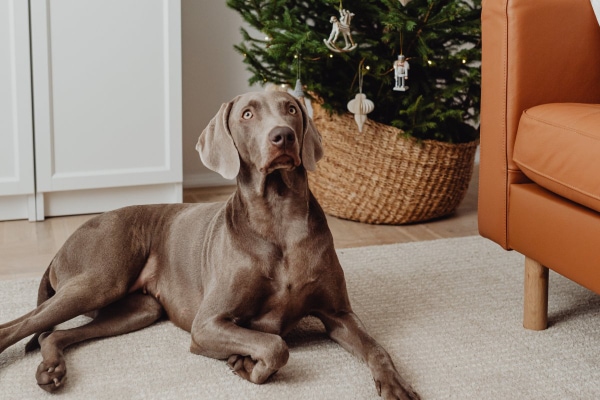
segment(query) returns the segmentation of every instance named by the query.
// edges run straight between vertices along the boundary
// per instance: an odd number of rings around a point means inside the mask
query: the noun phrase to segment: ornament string
[[[403,54],[403,33],[400,29],[400,54]]]
[[[299,80],[301,79],[301,58],[299,53],[295,53],[297,54],[293,57],[296,59],[296,69],[297,67],[296,75],[296,79]]]
[[[303,86],[301,82],[301,55],[298,51],[295,56],[294,56],[297,62],[296,81],[294,89],[292,93],[295,97],[299,98],[304,105],[304,97]]]
[[[359,66],[358,77],[358,81],[359,93],[362,93],[363,79],[363,70],[365,58],[364,58],[360,61]]]

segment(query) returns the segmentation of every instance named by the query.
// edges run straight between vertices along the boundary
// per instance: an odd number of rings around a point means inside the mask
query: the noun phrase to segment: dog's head
[[[288,93],[273,91],[248,93],[237,97],[228,103],[223,104],[218,112],[201,134],[196,148],[204,165],[228,179],[233,179],[238,175],[241,163],[254,168],[265,175],[279,169],[292,170],[302,165],[308,171],[316,170],[316,164],[323,155],[320,136],[308,114],[304,105]]]

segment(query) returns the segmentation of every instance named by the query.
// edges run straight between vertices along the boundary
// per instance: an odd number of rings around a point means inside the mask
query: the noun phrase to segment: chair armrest
[[[508,193],[510,184],[528,182],[511,158],[520,116],[525,109],[542,104],[559,102],[600,103],[600,29],[589,0],[484,0],[482,7],[482,95],[481,118],[481,153],[479,195],[479,233],[507,248]]]

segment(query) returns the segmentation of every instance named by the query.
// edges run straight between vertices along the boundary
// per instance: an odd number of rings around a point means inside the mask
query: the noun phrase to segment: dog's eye
[[[293,115],[297,113],[297,108],[295,106],[291,105],[290,104],[288,111],[289,113]]]
[[[252,118],[253,116],[252,112],[248,110],[247,110],[243,113],[242,118],[247,120]]]

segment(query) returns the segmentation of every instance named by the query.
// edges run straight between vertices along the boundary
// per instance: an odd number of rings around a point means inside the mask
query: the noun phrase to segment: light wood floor
[[[56,252],[74,230],[94,215],[73,216],[49,218],[42,222],[14,221],[0,222],[0,280],[35,277],[41,276]],[[425,223],[401,226],[388,226],[364,224],[340,219],[328,216],[328,221],[337,248],[343,248],[428,240],[443,238],[477,235],[477,207],[478,171],[476,167],[467,195],[455,213],[449,217]],[[232,193],[233,187],[217,187],[219,188],[186,189],[184,193],[184,202],[205,202],[225,200]]]

